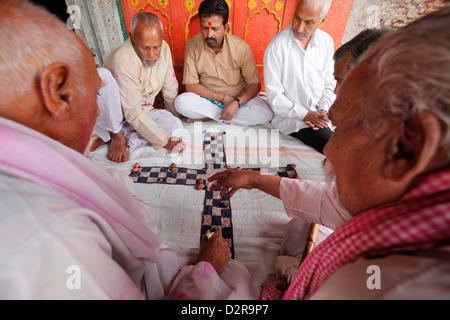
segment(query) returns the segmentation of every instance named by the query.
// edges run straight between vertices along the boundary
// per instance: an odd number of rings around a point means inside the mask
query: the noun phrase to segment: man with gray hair
[[[98,122],[111,133],[116,132],[121,136],[121,143],[113,145],[114,139],[111,142],[109,158],[113,161],[120,162],[128,160],[127,144],[132,149],[149,143],[156,149],[165,148],[170,151],[181,151],[182,147],[181,135],[183,126],[174,107],[174,100],[178,93],[178,84],[173,67],[171,50],[169,46],[163,39],[163,26],[159,17],[152,13],[144,12],[139,12],[132,17],[130,37],[107,57],[104,65],[111,73],[108,78],[115,78],[120,94],[120,102],[110,103],[104,107],[99,103],[102,110]],[[112,85],[102,95],[106,99],[117,94],[117,89]],[[164,102],[164,109],[155,109],[155,100],[161,92]],[[115,121],[111,123],[110,119],[124,118],[110,115],[123,112],[126,121],[122,125],[121,121]],[[95,140],[91,149],[93,150],[104,143],[104,138]],[[103,136],[99,133],[106,130],[98,130],[99,136]],[[121,104],[121,109],[116,107]],[[109,128],[116,128],[110,131]],[[115,135],[111,135],[115,139]]]
[[[422,18],[399,30],[388,34],[364,54],[359,64],[349,73],[338,92],[336,100],[329,112],[329,118],[337,128],[324,149],[327,158],[326,169],[333,192],[321,193],[321,203],[315,203],[314,186],[310,184],[308,189],[299,190],[304,182],[231,170],[220,173],[208,179],[217,181],[210,188],[223,187],[222,194],[231,188],[230,196],[240,188],[258,188],[282,199],[288,213],[301,215],[307,220],[326,225],[336,230],[309,254],[302,263],[288,288],[273,282],[264,284],[261,292],[266,292],[265,298],[306,299],[450,299],[450,46],[450,6]],[[328,188],[321,182],[315,187]]]
[[[322,30],[318,29],[324,21],[331,5],[331,0],[299,0],[291,24],[274,37],[266,50],[264,58],[264,71],[265,87],[268,100],[274,112],[272,125],[280,130],[283,134],[288,134],[315,148],[318,152],[323,152],[323,148],[332,132],[325,114],[335,99],[334,91],[335,83],[333,76],[333,62],[334,44],[332,38]]]
[[[102,80],[96,71],[95,61],[90,51],[76,35],[54,16],[27,1],[0,0],[0,69],[3,81],[0,92],[5,97],[0,100],[0,253],[0,299],[249,299],[253,294],[251,279],[247,269],[232,259],[228,244],[219,231],[203,237],[199,248],[184,248],[162,239],[148,222],[149,206],[136,199],[133,183],[128,176],[118,169],[103,170],[83,155],[88,144],[99,112],[95,97],[102,86]],[[48,30],[52,32],[53,38],[48,36]],[[53,41],[58,38],[58,47]]]

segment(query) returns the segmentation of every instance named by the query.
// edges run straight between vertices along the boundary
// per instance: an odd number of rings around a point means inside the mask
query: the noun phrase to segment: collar
[[[319,47],[319,43],[317,40],[317,33],[319,29],[318,28],[312,36],[306,48],[306,50],[302,48],[302,47],[298,39],[295,38],[292,29],[292,23],[289,27],[289,36],[291,40],[292,41],[303,51],[311,50],[314,47]]]

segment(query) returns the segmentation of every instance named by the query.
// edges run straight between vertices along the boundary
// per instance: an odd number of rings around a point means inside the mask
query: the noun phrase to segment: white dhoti
[[[175,107],[177,112],[190,119],[200,119],[207,118],[220,121],[220,114],[223,109],[204,98],[192,92],[187,92],[178,96],[175,101]],[[246,126],[262,124],[270,122],[273,117],[273,112],[268,103],[263,99],[259,97],[255,97],[243,105],[239,109],[234,117],[229,121],[222,121],[224,122],[236,125]]]
[[[103,85],[97,96],[97,103],[100,109],[100,114],[96,122],[94,130],[103,141],[107,142],[111,139],[110,132],[115,133],[122,131],[126,139],[129,148],[136,148],[150,143],[144,138],[125,120],[120,100],[120,94],[118,86],[110,71],[102,67],[97,69],[99,75],[102,79]],[[155,123],[170,134],[171,136],[180,138],[183,131],[183,125],[180,119],[176,117],[170,112],[166,110],[157,109],[153,109],[149,115]]]

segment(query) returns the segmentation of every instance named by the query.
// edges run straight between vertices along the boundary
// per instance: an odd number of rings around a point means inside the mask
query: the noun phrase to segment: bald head
[[[0,86],[0,116],[10,119],[38,131],[79,151],[84,151],[82,135],[86,136],[91,134],[82,131],[91,130],[96,120],[88,119],[88,114],[93,112],[97,114],[98,108],[95,101],[95,93],[101,84],[97,75],[95,62],[90,51],[73,32],[54,16],[44,9],[24,1],[1,0],[0,6],[0,73],[5,82]],[[78,110],[84,98],[84,110]]]

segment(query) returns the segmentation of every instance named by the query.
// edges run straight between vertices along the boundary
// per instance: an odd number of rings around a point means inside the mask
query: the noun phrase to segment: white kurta
[[[336,85],[333,74],[334,70],[334,63],[333,59],[334,47],[332,38],[319,28],[312,37],[305,51],[293,34],[290,25],[274,37],[266,49],[264,60],[264,69],[265,89],[269,103],[274,112],[273,125],[286,135],[309,127],[302,121],[309,111],[328,110],[335,99],[334,90]]]
[[[196,261],[199,249],[183,249],[172,243],[163,241],[154,232],[152,227],[145,224],[143,217],[148,207],[137,201],[127,189],[134,185],[120,170],[111,172],[126,183],[122,183],[78,153],[47,137],[14,122],[0,118],[0,133],[5,139],[0,146],[0,263],[0,299],[144,299],[140,284],[145,272],[146,293],[150,299],[176,298],[181,299],[246,299],[252,297],[252,284],[248,271],[236,261],[231,261],[219,276],[209,263]]]

